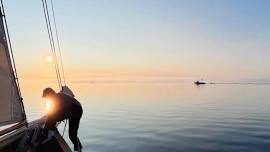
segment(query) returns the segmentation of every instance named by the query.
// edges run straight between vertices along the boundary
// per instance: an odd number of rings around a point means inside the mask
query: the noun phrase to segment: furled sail
[[[14,123],[19,122],[25,119],[24,110],[19,92],[15,77],[10,54],[8,47],[7,39],[5,29],[2,12],[0,9],[0,63],[0,126],[6,125]]]

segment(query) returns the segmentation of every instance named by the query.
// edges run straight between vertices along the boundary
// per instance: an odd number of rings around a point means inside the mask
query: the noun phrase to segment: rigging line
[[[1,4],[2,12],[4,13],[2,13],[4,20],[5,28],[8,41],[8,45],[12,60],[11,64],[12,63],[14,73],[13,74],[15,78],[15,82],[17,85],[19,95],[22,100],[22,98],[20,88],[20,87],[19,83],[18,78],[16,67],[14,56],[12,47],[11,43],[10,36],[8,28],[7,21],[5,16],[5,12],[4,8],[3,1],[1,0]]]
[[[48,23],[47,14],[45,8],[46,10],[44,0],[42,0],[43,7],[45,19],[46,21],[47,32],[48,32],[49,39],[51,50],[53,53],[53,49],[51,36],[49,30],[49,29],[48,25],[49,27]],[[61,88],[61,87],[59,79],[59,76],[56,65],[55,63],[55,67],[57,79],[59,86],[60,90]],[[55,56],[54,57],[55,59]]]
[[[59,82],[60,80],[60,87],[61,85],[60,90],[61,90],[63,85],[62,84],[62,80],[59,67],[58,59],[55,46],[54,37],[52,30],[52,27],[50,22],[51,22],[49,13],[47,4],[47,0],[45,0],[45,2],[46,6],[45,4],[46,9],[48,22],[51,36],[52,43],[54,56],[55,58],[56,68],[58,72]]]
[[[54,24],[55,32],[57,43],[59,55],[61,68],[62,69],[62,73],[64,84],[65,86],[66,84],[66,82],[64,70],[63,66],[62,57],[60,45],[59,39],[57,26],[55,14],[54,9],[53,0],[51,0],[51,4],[53,19],[54,23],[53,21]]]
[[[46,9],[47,18],[49,30],[49,32],[51,36],[51,40],[53,49],[52,50],[54,54],[55,58],[56,67],[57,73],[58,74],[61,86],[62,86],[62,82],[59,68],[58,60],[57,55],[55,49],[56,51],[55,47],[55,43],[54,42],[52,30],[50,20],[50,16],[48,10],[47,4],[47,0],[44,0]]]
[[[51,31],[49,19],[49,15],[48,13],[46,0],[42,0],[44,14],[46,23],[47,30],[49,38],[49,39],[51,50],[54,56],[55,60],[55,69],[57,77],[59,87],[61,90],[62,85],[61,82],[61,78],[59,72],[58,66],[56,52],[55,54],[55,49],[52,36],[53,36]]]
[[[65,121],[64,129],[63,130],[62,137],[64,137],[65,129],[66,129],[67,119]]]

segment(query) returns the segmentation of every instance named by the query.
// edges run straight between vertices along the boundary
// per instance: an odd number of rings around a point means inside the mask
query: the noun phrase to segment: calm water
[[[83,105],[84,113],[81,122],[79,133],[80,138],[84,146],[84,151],[99,152],[136,152],[141,151],[150,152],[199,151],[238,152],[242,151],[259,152],[268,152],[270,148],[270,85],[208,85],[197,87],[190,83],[71,83],[70,85]],[[29,120],[33,120],[40,117],[44,114],[44,104],[41,99],[41,94],[42,88],[48,86],[48,82],[27,81],[23,81],[22,86],[26,110]],[[64,136],[67,137],[67,131]]]

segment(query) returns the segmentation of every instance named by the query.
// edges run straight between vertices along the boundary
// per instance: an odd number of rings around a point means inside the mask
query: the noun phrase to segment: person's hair
[[[49,88],[45,88],[43,91],[43,93],[42,97],[47,97],[45,96],[51,95],[56,93],[52,88],[48,87]]]

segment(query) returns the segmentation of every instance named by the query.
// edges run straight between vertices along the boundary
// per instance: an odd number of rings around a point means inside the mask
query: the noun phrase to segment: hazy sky
[[[198,78],[203,77],[210,80],[255,79],[270,79],[270,0],[264,0],[75,0],[54,0],[57,22],[59,30],[65,69],[68,79],[79,78],[86,79],[108,77],[118,78],[125,77],[161,77],[166,78],[191,77]],[[42,7],[42,0],[5,0],[5,7],[15,55],[19,76],[25,78],[55,78],[53,66],[46,63],[45,59],[49,52],[49,44]]]

